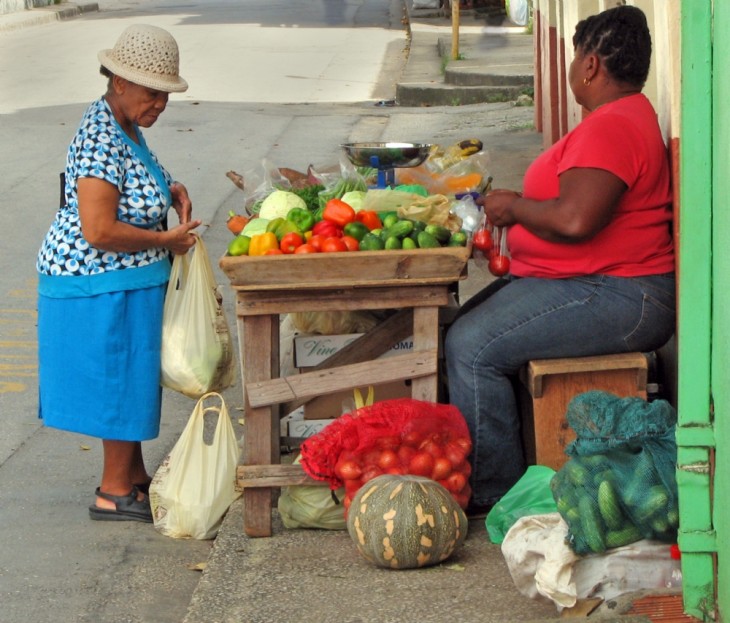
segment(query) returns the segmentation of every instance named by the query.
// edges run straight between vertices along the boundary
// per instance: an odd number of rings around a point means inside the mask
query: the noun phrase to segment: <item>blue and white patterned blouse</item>
[[[98,178],[114,185],[120,193],[117,216],[120,221],[139,227],[159,231],[164,230],[167,213],[172,204],[170,189],[172,178],[148,149],[139,128],[135,127],[139,143],[132,141],[117,123],[105,99],[101,97],[89,106],[68,149],[65,173],[65,206],[60,208],[42,244],[37,260],[40,293],[52,297],[89,296],[99,293],[159,285],[167,280],[169,273],[169,252],[164,248],[151,248],[131,253],[107,251],[93,247],[83,236],[78,208],[78,179],[86,177]]]

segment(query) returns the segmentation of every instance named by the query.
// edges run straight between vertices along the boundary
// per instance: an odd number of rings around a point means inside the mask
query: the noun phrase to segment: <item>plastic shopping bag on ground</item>
[[[199,399],[186,426],[171,452],[158,469],[150,486],[150,498],[155,528],[163,534],[177,538],[211,539],[216,535],[225,514],[231,504],[240,494],[235,488],[236,472],[240,450],[225,402],[219,394],[209,393]],[[211,444],[207,442],[205,413],[217,413],[217,420]],[[220,406],[204,406],[208,399],[218,399]]]
[[[343,530],[347,528],[343,504],[339,501],[344,498],[345,492],[344,487],[334,492],[324,485],[294,485],[283,488],[278,501],[278,509],[284,525],[288,529],[301,528],[309,528],[333,530]],[[300,463],[300,457],[296,457],[295,464]]]
[[[557,508],[550,486],[550,482],[555,473],[553,469],[540,465],[531,465],[520,479],[499,501],[488,514],[486,520],[486,528],[492,543],[501,544],[507,532],[518,519],[525,516],[556,512]]]
[[[164,307],[161,356],[161,382],[163,386],[193,398],[198,398],[207,392],[224,390],[233,383],[235,368],[232,340],[205,245],[200,237],[189,254],[174,256]]]

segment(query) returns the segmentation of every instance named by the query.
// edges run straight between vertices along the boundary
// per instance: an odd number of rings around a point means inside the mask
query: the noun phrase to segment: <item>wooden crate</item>
[[[444,247],[432,249],[368,251],[264,256],[223,256],[218,263],[236,290],[279,290],[283,287],[314,288],[322,289],[373,286],[414,285],[451,283],[465,278],[467,262],[471,254],[471,247]]]
[[[520,374],[525,391],[521,395],[522,427],[526,457],[529,464],[545,465],[557,470],[566,462],[565,447],[575,439],[575,433],[569,425],[566,418],[568,403],[578,394],[593,390],[605,391],[622,397],[635,396],[646,399],[648,364],[644,353],[626,353],[620,354],[586,357],[537,360],[530,361]]]

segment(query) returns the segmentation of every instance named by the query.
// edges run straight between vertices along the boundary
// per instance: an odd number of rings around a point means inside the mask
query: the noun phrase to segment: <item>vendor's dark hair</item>
[[[111,86],[111,82],[114,74],[107,68],[105,66],[101,65],[99,69],[99,73],[103,76],[104,76],[108,79],[107,84],[109,88]]]
[[[641,87],[645,84],[649,72],[652,45],[650,33],[645,15],[641,10],[633,6],[619,6],[586,18],[578,23],[573,38],[574,48],[584,53],[594,53],[600,56],[611,76],[617,80]]]

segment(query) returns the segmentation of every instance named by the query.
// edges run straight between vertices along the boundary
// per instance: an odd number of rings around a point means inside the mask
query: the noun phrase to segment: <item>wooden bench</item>
[[[520,378],[523,389],[520,394],[523,440],[528,464],[545,465],[557,470],[566,462],[565,447],[575,438],[575,434],[567,422],[566,415],[568,404],[574,396],[592,390],[606,391],[622,397],[635,396],[647,399],[648,362],[644,353],[630,353],[574,358],[532,360],[520,371]]]

